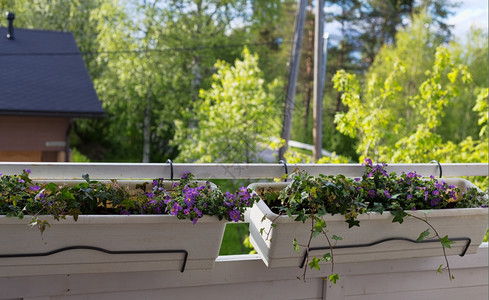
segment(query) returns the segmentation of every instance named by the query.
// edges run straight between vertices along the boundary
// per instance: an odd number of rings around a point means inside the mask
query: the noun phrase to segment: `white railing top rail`
[[[169,163],[48,163],[18,162],[0,162],[0,173],[11,175],[20,173],[25,169],[31,169],[31,179],[59,179],[63,180],[81,179],[83,174],[89,174],[91,179],[148,179],[161,178],[170,179],[171,167]],[[267,179],[281,177],[285,172],[285,166],[280,163],[255,164],[215,163],[210,164],[172,163],[174,179],[180,178],[185,171],[189,171],[199,179]],[[313,175],[323,174],[328,175],[344,174],[349,177],[362,176],[365,167],[360,164],[289,164],[287,167],[288,173],[292,173],[295,169],[304,170]],[[441,163],[443,177],[472,176],[489,176],[489,165],[485,163]],[[415,172],[426,177],[431,175],[439,177],[441,167],[436,163],[415,164],[388,164],[386,171],[391,172]]]

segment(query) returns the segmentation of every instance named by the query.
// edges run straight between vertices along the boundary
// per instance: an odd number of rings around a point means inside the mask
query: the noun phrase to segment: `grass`
[[[219,254],[220,255],[250,254],[254,250],[251,245],[247,242],[249,234],[248,223],[227,223],[225,230],[223,240]]]

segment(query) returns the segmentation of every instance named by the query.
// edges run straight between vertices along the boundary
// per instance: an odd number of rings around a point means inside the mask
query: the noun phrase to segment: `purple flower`
[[[361,178],[354,178],[354,180],[358,182],[359,181],[361,181]]]
[[[163,201],[167,206],[168,204],[171,200],[171,198],[167,195],[165,195],[163,199]]]
[[[188,178],[188,177],[190,173],[188,170],[185,170],[181,178],[183,180],[189,179]]]
[[[435,196],[439,195],[439,191],[438,190],[434,190],[432,193],[432,195],[436,195]]]
[[[193,209],[195,213],[196,213],[199,218],[202,217],[202,213],[197,207],[193,207],[195,208]]]
[[[386,196],[389,200],[391,197],[391,196],[388,190],[384,190],[385,197]]]
[[[34,186],[31,186],[29,189],[33,191],[38,191],[40,188],[40,186],[36,186],[38,185]]]
[[[121,211],[121,215],[130,215],[130,212],[124,209]]]
[[[239,211],[235,208],[233,210],[229,212],[230,219],[233,221],[238,222],[240,220],[241,212]]]
[[[375,190],[372,189],[368,191],[368,195],[370,198],[374,198],[376,194]]]
[[[27,174],[31,174],[31,170],[29,169],[27,169],[26,172]]]
[[[172,207],[170,211],[171,216],[172,215],[176,215],[174,216],[178,215],[178,212],[183,208],[176,202],[175,202]]]
[[[373,171],[375,172],[379,172],[383,174],[384,176],[388,176],[387,172],[385,171],[381,165],[377,165],[374,169]]]
[[[364,160],[364,164],[368,166],[372,166],[373,163],[371,159],[367,158]]]
[[[424,194],[425,198],[425,201],[429,200],[428,199],[429,192],[427,191],[426,190]]]
[[[406,198],[407,200],[411,200],[413,197],[413,195],[409,194],[408,194]]]
[[[150,199],[152,199],[154,196],[154,194],[152,193],[146,193],[145,195]]]
[[[24,183],[26,182],[22,179],[18,179],[18,182],[23,183]]]
[[[439,203],[440,199],[438,198],[434,198],[436,199],[432,199],[430,203],[432,205],[430,206],[435,206]]]
[[[249,202],[250,197],[251,197],[246,187],[240,187],[239,190],[239,194],[238,194],[242,202]]]
[[[194,226],[198,220],[198,218],[194,218],[192,222],[193,222]]]

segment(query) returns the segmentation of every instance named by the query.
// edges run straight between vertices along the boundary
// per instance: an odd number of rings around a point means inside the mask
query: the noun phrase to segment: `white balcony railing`
[[[0,299],[34,299],[38,300],[55,299],[194,299],[339,299],[361,300],[404,299],[458,299],[485,300],[489,299],[488,286],[488,243],[483,243],[476,254],[448,257],[455,279],[450,281],[445,274],[436,274],[437,267],[445,262],[442,257],[419,258],[338,264],[334,268],[340,275],[340,281],[334,285],[323,279],[330,272],[326,266],[320,271],[310,270],[306,283],[295,278],[303,273],[299,268],[267,268],[257,255],[219,256],[215,268],[206,270],[166,271],[79,274],[40,276],[0,277]],[[135,179],[170,178],[171,171],[170,164],[84,163],[19,163],[1,162],[0,174],[19,174],[24,169],[31,169],[31,178],[48,180],[81,179],[81,175],[87,173],[94,179]],[[178,178],[187,170],[200,179],[268,179],[280,177],[286,172],[283,164],[181,164],[173,163],[174,179]],[[364,168],[359,164],[322,165],[318,164],[291,164],[287,166],[289,174],[296,168],[315,174],[343,174],[351,177],[362,176]],[[476,176],[489,176],[489,166],[485,164],[441,164],[443,177]],[[420,164],[390,164],[386,170],[397,173],[414,171],[424,176],[440,176],[440,166],[436,163]],[[0,237],[1,244],[7,242]]]
[[[33,179],[81,179],[81,175],[87,173],[94,179],[138,179],[169,178],[171,173],[170,163],[154,164],[132,163],[20,163],[0,162],[0,173],[7,174],[19,174],[24,169],[30,169],[33,173],[29,176]],[[284,173],[285,169],[283,164],[205,164],[172,163],[174,178],[179,178],[186,171],[190,171],[199,179],[267,179],[281,177]],[[343,174],[351,177],[363,175],[364,167],[360,164],[288,164],[287,168],[289,173],[298,168],[306,171],[313,175],[321,173],[327,175]],[[484,163],[449,163],[441,165],[443,176],[489,176],[489,165]],[[441,167],[435,163],[426,163],[424,164],[389,164],[386,171],[399,173],[415,171],[422,176],[439,176]]]

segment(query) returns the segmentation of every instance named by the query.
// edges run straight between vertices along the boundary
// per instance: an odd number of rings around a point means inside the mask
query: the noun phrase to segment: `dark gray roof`
[[[31,115],[81,117],[103,117],[104,111],[98,98],[75,40],[71,33],[40,30],[14,29],[14,41],[6,38],[7,28],[0,26],[0,115]]]

